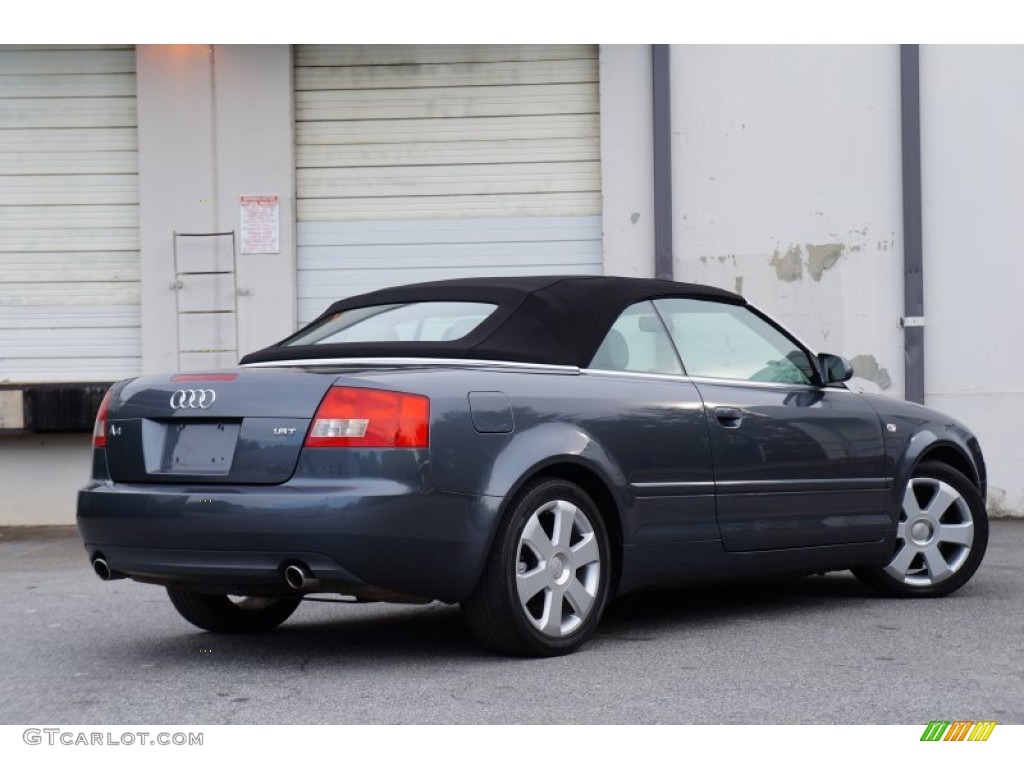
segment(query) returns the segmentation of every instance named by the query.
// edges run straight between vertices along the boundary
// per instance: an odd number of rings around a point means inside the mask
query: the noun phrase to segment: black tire
[[[181,616],[197,627],[211,632],[224,633],[252,633],[268,631],[280,625],[295,611],[301,601],[299,598],[263,598],[259,597],[239,598],[237,602],[225,595],[215,595],[200,593],[178,586],[167,586],[167,593],[172,603]]]
[[[461,604],[471,631],[484,644],[500,652],[520,656],[553,656],[569,653],[580,647],[595,631],[608,600],[611,566],[609,540],[604,522],[596,504],[580,487],[564,479],[542,478],[527,484],[511,501],[497,531],[481,581],[471,597]]]
[[[892,597],[941,597],[956,591],[972,577],[982,562],[988,542],[988,521],[984,503],[978,489],[962,473],[945,464],[925,461],[916,468],[906,489],[898,527],[896,548],[887,566],[861,566],[852,571],[861,582],[884,595]]]

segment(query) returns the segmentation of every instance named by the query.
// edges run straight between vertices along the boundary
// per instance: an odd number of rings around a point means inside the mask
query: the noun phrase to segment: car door
[[[601,383],[602,398],[591,397],[591,402],[605,401],[604,410],[582,420],[586,428],[612,456],[621,469],[633,500],[623,511],[623,535],[629,546],[694,541],[713,541],[718,538],[712,468],[703,403],[694,384],[685,379],[683,369],[662,321],[650,301],[641,301],[625,309],[612,326],[583,375]]]
[[[735,552],[867,542],[881,539],[891,522],[885,510],[884,448],[880,418],[862,397],[844,388],[821,386],[810,354],[790,336],[748,306],[710,300],[675,298],[655,301],[687,372],[704,401],[711,447],[718,523],[725,548]]]

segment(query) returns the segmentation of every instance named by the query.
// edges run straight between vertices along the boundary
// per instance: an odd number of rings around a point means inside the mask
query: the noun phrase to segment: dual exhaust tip
[[[307,567],[300,563],[293,563],[284,568],[284,578],[289,587],[297,591],[303,591],[316,588],[321,584],[320,580],[313,578]],[[92,561],[93,570],[100,579],[104,581],[125,578],[125,574],[120,573],[111,569],[107,561],[101,556],[97,556]]]

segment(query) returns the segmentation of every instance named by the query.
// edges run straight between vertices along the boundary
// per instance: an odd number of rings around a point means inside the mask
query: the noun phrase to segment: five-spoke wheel
[[[883,567],[861,567],[853,572],[866,584],[887,594],[898,596],[939,596],[948,594],[962,586],[973,574],[981,562],[987,544],[988,532],[987,517],[981,496],[973,484],[959,472],[943,464],[924,462],[915,471],[904,491],[900,519],[897,525],[895,550],[889,563]]]
[[[607,600],[610,568],[608,538],[600,512],[587,494],[575,484],[559,479],[541,479],[526,486],[511,502],[499,528],[483,578],[473,595],[462,604],[470,627],[483,642],[503,652],[543,656],[567,653],[580,646],[595,629]]]

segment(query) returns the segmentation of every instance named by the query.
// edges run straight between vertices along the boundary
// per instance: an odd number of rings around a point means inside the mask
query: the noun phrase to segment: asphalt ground
[[[751,582],[626,596],[611,605],[596,636],[574,656],[540,660],[502,658],[476,645],[455,606],[303,604],[282,628],[261,636],[215,636],[195,629],[176,614],[161,588],[127,581],[102,582],[93,575],[74,529],[0,530],[0,724],[320,724],[404,723],[757,724],[925,724],[934,719],[1024,722],[1024,521],[993,521],[988,554],[977,576],[956,594],[940,600],[892,600],[875,597],[846,573],[782,582]]]

